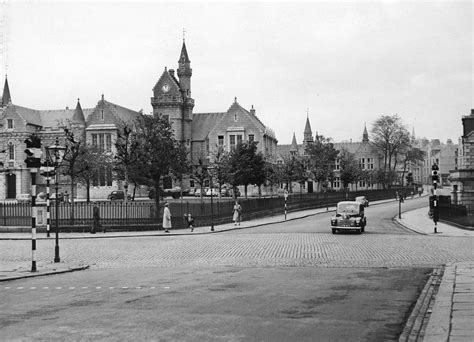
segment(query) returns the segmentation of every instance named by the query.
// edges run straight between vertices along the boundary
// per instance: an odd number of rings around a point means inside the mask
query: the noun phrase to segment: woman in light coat
[[[166,202],[164,206],[163,219],[163,228],[164,228],[166,233],[169,233],[169,229],[172,228],[171,221],[171,215],[168,202],[167,204]]]
[[[239,203],[240,202],[236,201],[234,206],[233,209],[233,217],[234,225],[240,225],[241,218],[241,214],[242,208]]]

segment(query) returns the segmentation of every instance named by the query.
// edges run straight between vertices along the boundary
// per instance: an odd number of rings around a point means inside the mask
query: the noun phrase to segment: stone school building
[[[0,200],[13,200],[24,194],[31,194],[31,174],[24,161],[26,157],[24,140],[32,133],[36,133],[41,138],[43,146],[52,146],[57,136],[60,144],[64,145],[64,130],[67,122],[73,128],[76,137],[80,137],[88,144],[93,144],[114,153],[118,127],[121,122],[133,121],[141,113],[109,101],[102,95],[95,106],[90,108],[82,108],[79,99],[74,109],[37,110],[16,104],[13,100],[7,77],[5,79],[0,106],[0,148],[0,196]],[[183,41],[176,72],[166,67],[152,90],[151,105],[153,115],[161,115],[169,119],[172,124],[176,138],[189,149],[192,163],[199,158],[209,159],[219,146],[231,151],[242,141],[258,141],[258,149],[269,162],[276,162],[277,139],[273,131],[259,119],[252,105],[248,110],[239,104],[235,96],[228,109],[221,112],[207,113],[193,113],[195,101],[192,97],[191,87],[192,69],[185,42]],[[94,180],[90,193],[92,199],[104,199],[111,191],[123,188],[123,184],[115,180],[111,169],[98,171],[97,176]],[[38,192],[46,190],[46,180],[38,174],[37,178]],[[85,198],[86,194],[84,187],[77,183],[76,198]],[[66,191],[71,187],[66,178],[62,177],[60,184],[61,191]],[[194,187],[192,180],[186,178],[183,185],[185,189]]]

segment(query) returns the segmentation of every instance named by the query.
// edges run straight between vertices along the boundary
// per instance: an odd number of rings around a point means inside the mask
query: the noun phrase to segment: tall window
[[[229,136],[230,140],[230,150],[232,151],[234,150],[236,146],[236,142],[235,135],[231,135]]]
[[[219,135],[218,138],[218,146],[221,147],[224,145],[224,137],[223,135]]]
[[[367,169],[372,170],[374,169],[374,158],[367,158]]]
[[[248,140],[249,142],[253,142],[255,138],[254,134],[249,134],[248,136]]]
[[[363,170],[365,170],[366,166],[365,162],[365,158],[359,158],[359,168]]]
[[[104,120],[104,111],[102,108],[101,113],[101,120]]]
[[[105,146],[104,145],[104,134],[99,134],[99,146],[100,150],[102,150],[103,151]]]
[[[335,188],[340,188],[340,179],[339,177],[335,177],[333,181],[332,182],[332,187]]]
[[[243,139],[242,135],[237,135],[237,144],[241,144]]]
[[[14,122],[13,119],[7,119],[7,129],[12,129],[14,128],[13,124],[14,126]]]
[[[335,162],[335,170],[340,170],[340,159],[336,159]]]
[[[98,143],[97,145],[97,134],[92,134],[92,145],[96,147],[97,147]]]
[[[9,160],[14,160],[15,158],[15,148],[12,142],[9,142],[8,145],[8,150]]]
[[[107,151],[111,151],[112,147],[112,145],[111,134],[109,133],[107,134],[106,135],[106,149]]]

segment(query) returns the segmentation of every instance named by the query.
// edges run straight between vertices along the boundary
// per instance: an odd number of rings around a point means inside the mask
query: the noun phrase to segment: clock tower
[[[153,89],[153,96],[151,100],[154,115],[161,115],[169,119],[175,134],[176,139],[190,148],[192,135],[191,130],[191,126],[193,115],[194,99],[191,98],[191,82],[192,70],[190,66],[190,61],[187,52],[184,40],[179,60],[179,66],[177,73],[179,80],[176,78],[174,70],[165,68],[163,73]]]

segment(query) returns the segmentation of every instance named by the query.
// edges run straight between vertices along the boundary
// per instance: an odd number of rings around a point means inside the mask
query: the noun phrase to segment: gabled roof
[[[180,87],[178,80],[172,75],[170,73],[166,67],[165,68],[165,69],[153,88],[152,91],[155,93],[156,90],[161,91],[158,87],[165,83],[170,83],[172,87],[169,92],[169,93],[173,92],[175,96],[181,96]]]
[[[193,115],[192,128],[192,139],[196,141],[204,141],[211,130],[215,126],[216,122],[222,118],[227,113],[223,112],[217,112],[215,113],[196,113]]]
[[[28,124],[39,126],[43,126],[40,114],[40,111],[33,109],[28,108],[12,104],[8,106],[6,111],[9,112],[11,111],[16,113],[19,116]]]
[[[134,120],[141,114],[137,111],[135,111],[121,106],[107,101],[104,101],[107,103],[108,107],[112,109],[112,111],[115,115],[117,117],[123,121],[127,121]]]

